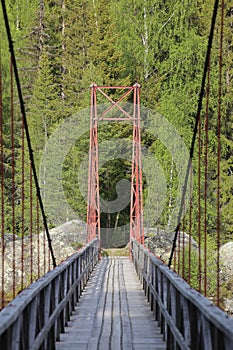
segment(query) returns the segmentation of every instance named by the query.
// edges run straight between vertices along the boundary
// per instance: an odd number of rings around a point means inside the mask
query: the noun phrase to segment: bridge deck
[[[56,350],[81,350],[85,349],[92,350],[111,350],[125,349],[130,350],[157,349],[161,350],[166,349],[166,345],[158,328],[140,285],[135,272],[133,265],[128,258],[116,257],[118,258],[103,258],[99,263],[93,272],[93,276],[89,281],[71,318],[71,320],[65,330],[65,333],[61,335],[60,341],[56,343]]]

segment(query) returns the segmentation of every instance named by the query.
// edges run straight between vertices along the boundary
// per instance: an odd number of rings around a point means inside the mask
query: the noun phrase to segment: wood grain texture
[[[137,277],[133,265],[128,258],[116,257],[111,258],[107,257],[102,259],[96,267],[84,291],[67,327],[65,329],[65,333],[60,335],[60,341],[56,343],[56,350],[116,350],[120,349],[133,350],[155,349],[162,350],[166,349],[166,345],[158,328]]]

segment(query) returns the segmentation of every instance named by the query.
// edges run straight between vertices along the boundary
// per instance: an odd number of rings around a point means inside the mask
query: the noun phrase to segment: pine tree
[[[29,118],[30,132],[32,139],[33,143],[33,147],[36,157],[38,163],[42,151],[43,151],[47,141],[52,132],[57,125],[59,121],[60,117],[60,113],[59,90],[56,84],[54,84],[54,79],[53,77],[51,64],[49,60],[48,54],[44,48],[39,61],[39,67],[33,91],[33,96],[29,108]]]

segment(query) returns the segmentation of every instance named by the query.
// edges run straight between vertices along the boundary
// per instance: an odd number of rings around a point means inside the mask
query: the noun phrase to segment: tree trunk
[[[144,33],[142,37],[142,41],[144,46],[144,80],[147,81],[149,76],[148,65],[148,55],[149,51],[148,40],[148,30],[147,17],[146,0],[144,0],[143,16],[144,20]]]

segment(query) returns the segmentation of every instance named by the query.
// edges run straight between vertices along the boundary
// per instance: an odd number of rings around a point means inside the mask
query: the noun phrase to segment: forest
[[[48,143],[61,125],[73,115],[77,115],[77,125],[86,132],[75,140],[67,153],[62,166],[62,187],[72,212],[60,216],[62,222],[57,222],[51,210],[47,218],[51,228],[64,221],[77,218],[86,221],[86,199],[79,187],[78,175],[84,178],[87,187],[87,178],[80,168],[88,154],[89,142],[89,117],[87,112],[90,102],[90,84],[94,82],[100,86],[131,86],[138,82],[141,86],[141,104],[148,114],[160,113],[173,127],[189,151],[195,121],[214,1],[210,0],[85,0],[6,0],[8,11],[35,160],[42,183],[46,181],[47,171],[41,161],[47,151]],[[233,64],[233,0],[226,0],[225,5],[222,74],[222,85],[221,168],[221,243],[232,240],[233,226],[233,132],[233,90],[232,86]],[[144,218],[145,228],[175,229],[170,223],[178,192],[179,170],[171,153],[164,143],[145,126],[141,131],[143,148],[156,158],[157,165],[164,174],[149,185],[149,180],[143,175],[145,211]],[[210,66],[210,88],[209,107],[207,232],[210,237],[216,230],[216,184],[217,172],[216,159],[218,139],[218,130],[219,48],[220,14],[216,24]],[[116,186],[121,179],[130,180],[131,165],[129,160],[122,157],[111,159],[111,154],[117,151],[109,140],[119,139],[132,140],[132,127],[125,123],[109,123],[99,127],[99,142],[110,145],[105,155],[108,160],[99,168],[100,196],[109,203],[117,197]],[[10,135],[9,87],[10,83],[9,54],[4,22],[1,13],[0,24],[0,39],[3,86],[3,110],[5,143],[4,160],[5,173],[9,180],[5,182],[6,209],[11,207],[10,185],[11,171],[7,172],[11,156]],[[193,234],[195,239],[198,217],[197,203],[198,169],[198,155],[201,151],[201,180],[204,180],[205,140],[203,131],[199,152],[196,146],[193,163]],[[123,210],[113,213],[101,212],[101,228],[116,228],[129,224],[129,203]],[[15,179],[16,194],[15,199],[16,211],[20,203],[21,145],[21,136],[16,140]],[[158,215],[158,193],[162,185],[166,187],[161,210]],[[10,209],[5,220],[6,232],[12,232]],[[20,236],[20,213],[16,217],[16,234]],[[154,158],[148,156],[147,167],[155,167]],[[25,211],[29,210],[29,193],[25,193]],[[203,116],[200,128],[205,129],[204,117],[206,102],[204,97]],[[206,195],[203,185],[201,204],[203,208]],[[31,230],[26,218],[24,228],[26,234]],[[81,126],[86,123],[82,114],[86,115],[87,128]],[[112,98],[117,98],[119,92],[113,92]],[[29,173],[28,161],[24,172]],[[47,198],[44,190],[43,197],[46,205]],[[15,102],[16,113],[19,108]]]

